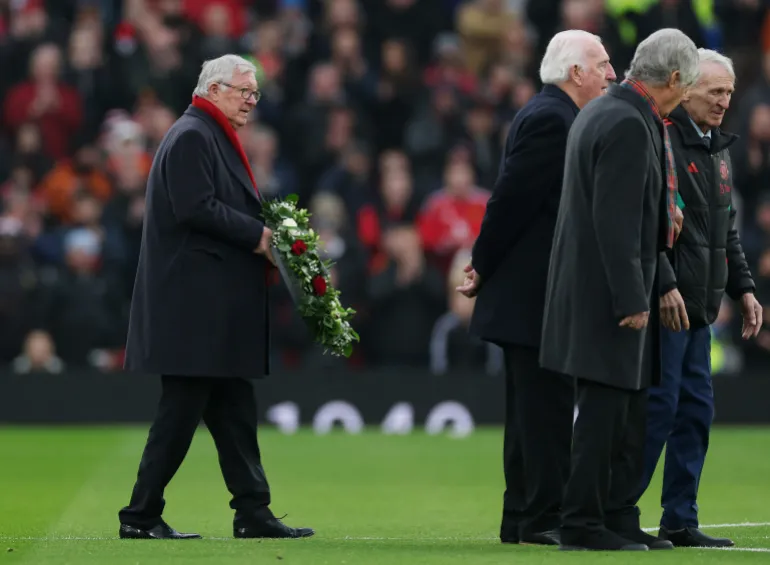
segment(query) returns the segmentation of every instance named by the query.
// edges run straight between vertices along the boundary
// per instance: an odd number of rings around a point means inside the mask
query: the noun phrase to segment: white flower
[[[295,220],[291,218],[288,218],[283,220],[282,225],[289,228],[296,228],[297,224]]]

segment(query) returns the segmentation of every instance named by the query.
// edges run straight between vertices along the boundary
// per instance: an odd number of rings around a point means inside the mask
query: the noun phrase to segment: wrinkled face
[[[586,49],[585,58],[585,68],[577,71],[574,79],[580,88],[581,96],[584,104],[605,93],[610,83],[615,81],[617,77],[611,64],[610,59],[603,45],[596,43]]]
[[[258,89],[258,85],[254,73],[241,73],[236,71],[231,80],[227,84],[221,83],[213,83],[209,88],[209,95],[212,102],[224,113],[228,120],[236,130],[247,123],[249,113],[255,108]]]
[[[716,62],[701,64],[699,80],[694,86],[687,90],[682,99],[682,104],[696,124],[703,129],[709,130],[720,126],[726,111],[729,107],[734,88],[734,80],[726,68]]]

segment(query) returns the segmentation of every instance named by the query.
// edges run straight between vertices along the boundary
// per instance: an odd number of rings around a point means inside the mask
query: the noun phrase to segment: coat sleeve
[[[728,266],[728,280],[726,289],[726,293],[734,300],[738,300],[745,293],[755,291],[755,285],[743,251],[739,236],[735,225],[736,209],[731,206],[729,219],[730,225],[727,237],[727,247],[726,251]]]
[[[472,260],[473,267],[481,277],[482,281],[487,280],[497,269],[508,251],[523,234],[546,201],[551,187],[562,183],[568,127],[563,118],[556,113],[543,113],[526,118],[507,145],[505,160],[488,202],[479,235],[473,247]]]
[[[598,249],[608,282],[615,316],[619,319],[650,310],[649,298],[645,290],[641,260],[641,240],[644,202],[648,175],[648,154],[650,150],[646,127],[642,121],[632,118],[626,118],[617,123],[598,142],[596,158],[592,212]]]
[[[674,270],[672,266],[667,252],[661,250],[659,257],[659,292],[660,296],[663,296],[678,286]]]
[[[229,206],[216,198],[212,173],[213,169],[212,155],[204,137],[199,131],[188,130],[181,133],[170,145],[165,156],[164,174],[173,212],[178,222],[235,246],[251,250],[258,248],[264,228],[264,223]]]

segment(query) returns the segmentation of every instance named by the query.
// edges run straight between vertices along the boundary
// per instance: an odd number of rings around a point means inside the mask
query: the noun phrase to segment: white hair
[[[692,86],[697,81],[699,73],[699,60],[698,51],[693,41],[685,34],[677,29],[669,28],[656,31],[638,45],[629,69],[625,74],[626,78],[634,79],[655,86],[662,86],[668,83],[673,72],[680,71],[680,86],[687,87]]]
[[[699,64],[710,63],[716,63],[722,66],[728,73],[734,82],[736,77],[732,60],[728,57],[721,54],[716,51],[702,48],[698,49]]]
[[[559,84],[568,80],[571,68],[576,65],[582,68],[586,68],[586,51],[592,42],[601,44],[601,37],[582,30],[567,30],[558,33],[550,40],[540,66],[540,79],[543,84]]]
[[[239,56],[231,54],[227,54],[218,58],[204,62],[194,92],[195,95],[204,96],[208,95],[208,89],[211,84],[231,81],[235,73],[251,73],[256,74],[256,68],[254,64]]]

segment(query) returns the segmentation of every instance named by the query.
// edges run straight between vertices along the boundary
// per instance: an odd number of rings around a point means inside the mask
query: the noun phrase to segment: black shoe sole
[[[625,546],[621,548],[616,549],[602,548],[591,548],[582,546],[564,545],[560,545],[559,548],[560,551],[648,551],[649,549],[646,545],[640,544],[632,544],[634,545]]]
[[[722,549],[732,547],[736,545],[733,543],[729,544],[673,544],[674,547],[683,548],[699,548]]]
[[[171,537],[159,538],[148,535],[126,535],[121,532],[119,535],[120,539],[147,540],[177,540],[198,539],[202,539],[202,535],[191,535]]]
[[[142,539],[157,540],[170,539],[174,540],[195,539],[202,539],[201,535],[193,533],[178,533],[174,535],[159,537],[151,535],[147,530],[140,529],[128,526],[121,526],[118,533],[120,539]]]
[[[237,539],[302,539],[311,537],[315,535],[314,531],[309,532],[302,535],[296,536],[282,536],[260,535],[256,535],[242,534],[234,531],[233,537]]]

